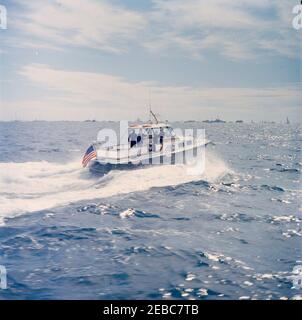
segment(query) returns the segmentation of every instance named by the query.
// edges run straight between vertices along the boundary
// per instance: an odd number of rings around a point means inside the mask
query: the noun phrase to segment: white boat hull
[[[210,141],[193,143],[191,146],[185,146],[178,148],[174,150],[172,148],[168,150],[155,150],[150,152],[146,149],[138,147],[133,148],[124,150],[123,148],[113,151],[101,149],[97,150],[97,158],[93,162],[93,164],[97,163],[103,165],[123,166],[126,165],[151,165],[174,164],[186,164],[190,162],[195,157],[199,156],[203,150],[202,150]]]

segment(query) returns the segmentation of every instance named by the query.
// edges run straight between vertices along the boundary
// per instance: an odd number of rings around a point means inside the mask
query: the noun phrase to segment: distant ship
[[[226,121],[222,120],[217,117],[215,120],[206,120],[202,122],[207,123],[211,123],[209,124],[216,123],[226,123]]]

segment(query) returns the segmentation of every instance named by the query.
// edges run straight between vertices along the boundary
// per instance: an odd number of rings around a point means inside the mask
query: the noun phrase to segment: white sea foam
[[[126,210],[125,210],[121,212],[120,213],[119,215],[122,219],[130,217],[134,215],[135,211],[135,210],[131,208]]]
[[[224,162],[212,154],[208,152],[206,157],[205,172],[201,175],[192,175],[188,174],[187,167],[182,165],[172,166],[153,166],[135,170],[111,171],[106,176],[101,178],[91,177],[87,170],[82,169],[79,161],[66,164],[58,164],[46,162],[8,163],[0,163],[0,224],[5,217],[12,217],[19,214],[48,209],[58,206],[81,200],[87,200],[110,197],[116,195],[147,190],[153,187],[161,187],[180,184],[203,179],[210,182],[214,182],[230,171]]]

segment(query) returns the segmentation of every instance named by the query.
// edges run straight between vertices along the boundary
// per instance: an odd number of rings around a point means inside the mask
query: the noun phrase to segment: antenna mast
[[[148,97],[149,111],[149,121],[151,122],[152,121],[151,117],[152,117],[151,103],[150,94],[150,88],[148,92]]]
[[[150,114],[154,119],[157,125],[159,122],[156,116],[152,111],[150,107]]]
[[[149,119],[151,123],[152,121],[152,117],[153,117],[157,125],[159,123],[158,119],[154,113],[153,112],[151,106],[150,92],[150,88],[149,91]]]

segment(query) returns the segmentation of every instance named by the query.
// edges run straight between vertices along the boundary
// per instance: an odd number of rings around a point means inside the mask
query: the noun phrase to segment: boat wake
[[[129,170],[113,170],[101,177],[81,168],[78,161],[65,164],[57,164],[43,161],[39,162],[13,163],[0,163],[0,224],[4,225],[4,219],[25,213],[45,210],[83,200],[88,200],[111,197],[120,194],[125,194],[133,192],[145,191],[154,187],[162,187],[187,183],[194,181],[205,180],[210,182],[214,182],[220,179],[231,171],[223,161],[213,154],[207,151],[204,174],[196,175],[192,175],[188,174],[188,167],[184,165],[164,166],[152,166]]]

